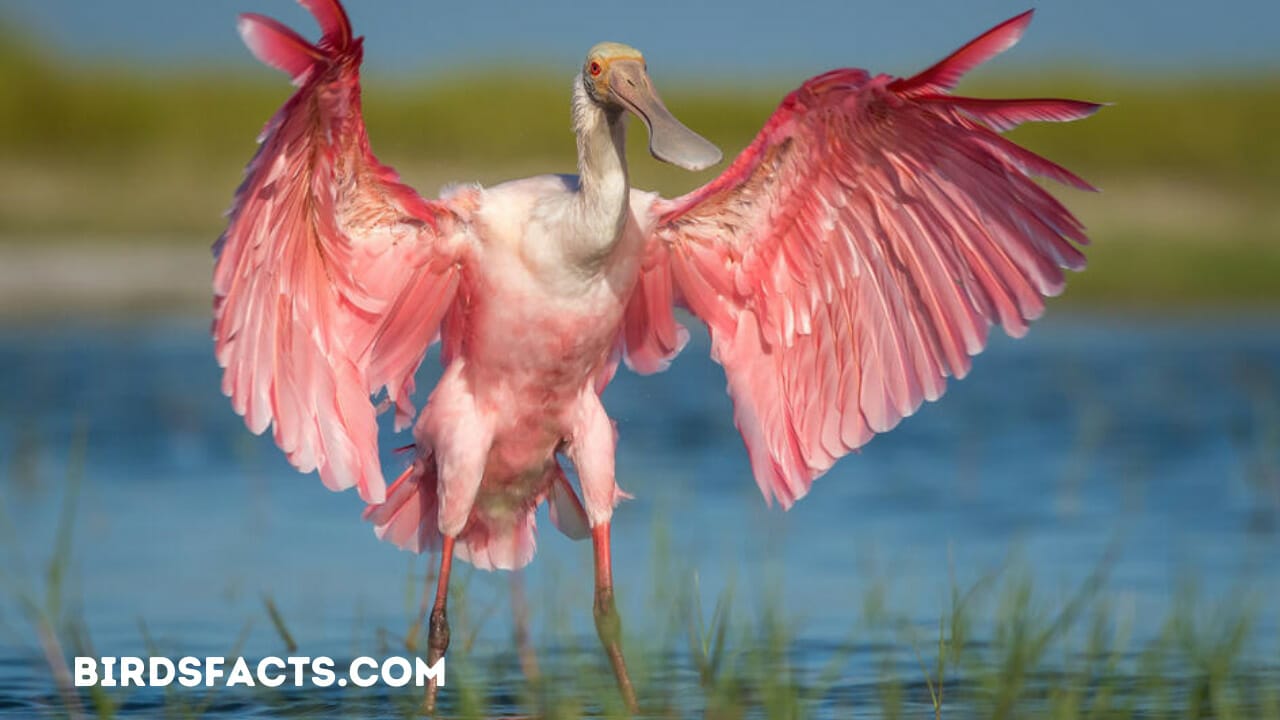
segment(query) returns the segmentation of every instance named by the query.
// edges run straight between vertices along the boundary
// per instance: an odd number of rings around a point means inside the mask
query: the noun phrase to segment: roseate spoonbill
[[[611,575],[610,519],[623,493],[615,481],[615,431],[599,397],[620,362],[645,375],[664,369],[689,337],[672,313],[679,304],[708,326],[712,357],[722,365],[756,482],[766,498],[789,508],[833,462],[942,394],[947,376],[963,377],[994,323],[1018,337],[1064,284],[1063,268],[1083,268],[1083,227],[1032,175],[1091,190],[1087,182],[997,134],[1024,121],[1066,121],[1090,115],[1098,104],[1056,99],[977,99],[949,94],[964,73],[1016,43],[1031,19],[1030,11],[1000,24],[925,71],[905,79],[842,68],[814,77],[786,97],[754,141],[712,182],[674,201],[630,188],[624,150],[628,115],[646,124],[653,157],[693,171],[718,163],[720,150],[677,121],[658,98],[640,51],[611,41],[593,46],[572,83],[572,126],[577,138],[579,176],[545,175],[489,187],[457,186],[433,201],[421,198],[372,155],[359,107],[362,46],[338,0],[300,0],[318,19],[323,35],[314,45],[274,20],[246,13],[238,29],[257,58],[289,74],[298,90],[267,124],[215,251],[213,334],[225,392],[255,434],[273,426],[274,439],[299,471],[315,471],[331,490],[356,487],[379,536],[411,551],[442,551],[429,632],[429,661],[442,657],[449,641],[445,598],[454,556],[483,568],[519,568],[534,556],[534,510],[546,500],[553,524],[568,536],[594,540],[596,626],[627,704],[636,705],[623,660]],[[377,409],[394,406],[398,430],[413,421],[414,371],[438,336],[445,370],[415,425],[413,464],[387,489],[378,461]],[[581,499],[561,469],[561,452],[578,470]],[[387,401],[376,409],[369,396],[385,389]]]

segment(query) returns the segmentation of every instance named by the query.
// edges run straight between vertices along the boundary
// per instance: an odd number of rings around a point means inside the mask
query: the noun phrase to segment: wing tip
[[[306,40],[294,30],[270,17],[250,12],[239,14],[236,29],[253,54],[263,63],[287,73],[297,84],[314,64],[344,57],[353,52],[358,44],[354,37],[348,15],[339,0],[298,0],[299,4],[311,14],[319,25],[322,33],[320,41],[314,44]]]
[[[1010,18],[994,28],[998,29],[1002,26],[1016,26],[1020,34],[1029,26],[1034,17],[1036,10],[1034,7]]]
[[[247,12],[239,15],[237,19],[237,30],[247,48],[260,62],[288,74],[296,83],[319,62],[325,61],[326,56],[321,50],[307,41],[294,31],[273,18],[255,13]]]
[[[1001,38],[1001,44],[988,55],[984,60],[1011,48],[1019,42],[1034,18],[1035,9],[1031,8],[996,25],[973,40],[966,47],[978,44],[990,39]]]
[[[328,42],[340,51],[349,48],[352,44],[354,39],[349,18],[344,8],[339,0],[298,0],[299,4],[307,10],[316,20],[322,31],[322,42]]]
[[[1036,9],[1032,8],[1001,22],[975,37],[941,60],[914,76],[897,80],[890,84],[890,88],[899,93],[909,95],[924,93],[948,91],[954,87],[963,75],[997,55],[1013,47],[1022,37],[1034,16]]]

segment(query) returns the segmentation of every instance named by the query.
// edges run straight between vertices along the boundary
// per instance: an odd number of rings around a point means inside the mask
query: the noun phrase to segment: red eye
[[[599,62],[592,61],[589,66],[589,73],[593,76],[598,76],[602,73],[602,68]]]

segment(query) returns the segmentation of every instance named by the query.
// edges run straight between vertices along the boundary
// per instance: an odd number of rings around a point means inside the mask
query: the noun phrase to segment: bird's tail
[[[481,569],[517,569],[529,564],[536,551],[536,508],[544,499],[550,501],[552,523],[563,533],[573,539],[585,538],[589,533],[585,510],[557,463],[552,462],[547,471],[551,474],[548,492],[539,497],[526,509],[503,513],[501,519],[474,512],[455,543],[455,556]],[[362,518],[373,523],[378,537],[403,549],[418,553],[438,550],[443,542],[438,527],[438,479],[433,455],[419,457],[388,489],[385,502],[367,506]]]
[[[431,455],[417,457],[413,464],[400,475],[388,490],[384,503],[367,505],[362,518],[373,523],[378,538],[415,553],[440,549],[442,538],[437,527],[438,497],[435,462]]]

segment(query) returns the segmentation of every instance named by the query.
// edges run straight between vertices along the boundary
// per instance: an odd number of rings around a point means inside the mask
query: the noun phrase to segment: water
[[[629,632],[642,639],[667,631],[670,590],[695,587],[707,613],[728,587],[744,620],[780,601],[795,633],[792,652],[798,665],[818,665],[846,638],[862,641],[838,687],[849,697],[873,696],[884,655],[902,651],[901,638],[864,630],[869,606],[923,627],[925,644],[950,607],[952,583],[963,589],[994,572],[1023,573],[1052,608],[1102,565],[1110,568],[1106,587],[1116,618],[1139,640],[1156,636],[1182,585],[1193,581],[1201,598],[1253,601],[1261,608],[1252,632],[1264,654],[1276,647],[1280,581],[1280,321],[1258,317],[1223,317],[1185,321],[1061,316],[1047,318],[1022,342],[997,337],[969,377],[892,432],[842,461],[790,512],[766,509],[751,477],[718,367],[707,358],[705,337],[698,337],[668,373],[644,379],[622,371],[605,396],[620,431],[619,481],[636,498],[618,508],[614,531],[620,609]],[[263,595],[272,597],[305,655],[394,654],[415,613],[425,564],[373,538],[354,493],[335,494],[289,468],[269,439],[250,436],[222,396],[203,318],[135,324],[10,327],[0,332],[0,498],[10,526],[0,530],[0,708],[25,714],[50,704],[55,693],[20,593],[43,593],[46,563],[53,553],[59,513],[81,443],[84,461],[64,598],[98,656],[148,654],[141,624],[164,655],[230,654],[239,637],[248,656],[286,653],[263,608]],[[569,673],[578,661],[566,638],[591,648],[590,545],[561,538],[542,515],[539,554],[525,576],[533,609],[533,639],[549,674]],[[480,674],[492,662],[513,671],[507,575],[462,572],[466,601],[452,611],[471,648],[467,667]],[[231,717],[277,709],[227,694],[210,706],[210,714]],[[332,696],[296,690],[271,702],[322,713]],[[160,708],[155,691],[132,692],[129,709]],[[919,681],[913,654],[902,654],[894,667]],[[428,360],[420,385],[423,396],[439,370]],[[388,475],[405,461],[387,453]]]

